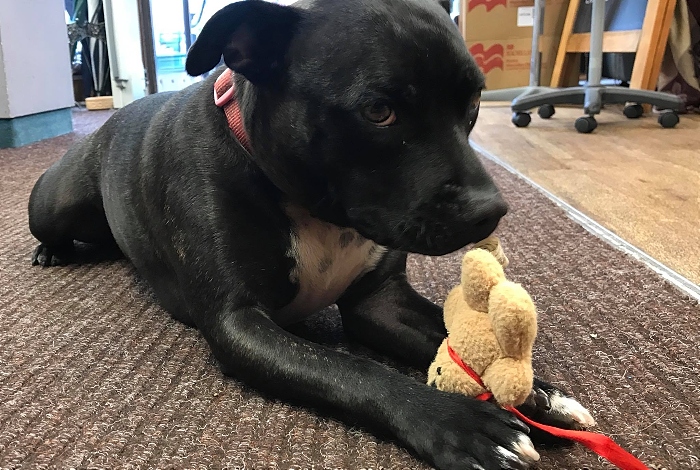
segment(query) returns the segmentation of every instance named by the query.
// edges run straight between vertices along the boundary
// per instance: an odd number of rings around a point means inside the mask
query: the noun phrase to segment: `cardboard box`
[[[494,39],[521,39],[532,38],[532,17],[535,4],[534,0],[462,0],[462,11],[459,19],[463,37],[468,41]],[[544,11],[544,22],[542,32],[543,36],[554,36],[559,35],[564,27],[564,22],[569,4],[569,0],[546,0]]]
[[[532,35],[532,14],[535,0],[461,0],[459,22],[461,31],[470,51],[486,76],[486,85],[489,90],[529,85],[529,75]],[[540,77],[541,84],[548,85],[550,81],[562,31],[570,0],[546,0],[542,37],[540,39],[541,65]]]
[[[101,96],[99,97],[89,97],[85,99],[86,108],[89,110],[98,110],[113,109],[113,96]]]
[[[527,86],[529,82],[531,51],[531,38],[521,39],[492,40],[467,42],[467,46],[478,65],[486,77],[486,89],[490,90],[514,87]],[[551,79],[556,53],[559,43],[559,37],[543,36],[540,40],[541,66],[540,77],[541,83],[548,84]]]
[[[460,7],[460,26],[463,36],[468,42],[476,40],[517,39],[532,38],[532,27],[534,4],[534,0],[462,0]],[[543,36],[556,36],[561,34],[567,11],[569,0],[547,0],[545,6],[545,15],[542,33]]]

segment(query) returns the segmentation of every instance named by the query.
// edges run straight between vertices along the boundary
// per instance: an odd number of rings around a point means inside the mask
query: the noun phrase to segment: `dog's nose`
[[[495,193],[491,192],[472,199],[472,208],[470,220],[470,225],[480,232],[492,232],[497,226],[502,217],[506,215],[508,210],[508,206],[500,193]]]

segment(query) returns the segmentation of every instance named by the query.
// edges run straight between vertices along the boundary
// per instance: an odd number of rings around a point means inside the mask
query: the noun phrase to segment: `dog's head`
[[[212,17],[189,52],[186,71],[195,76],[213,69],[223,56],[227,66],[242,76],[240,96],[246,127],[252,141],[253,157],[274,183],[293,200],[305,204],[318,218],[357,229],[363,236],[395,249],[434,255],[448,253],[490,235],[506,211],[506,204],[469,144],[469,135],[477,119],[483,77],[468,51],[442,0],[303,0],[290,7],[251,0],[228,5]]]

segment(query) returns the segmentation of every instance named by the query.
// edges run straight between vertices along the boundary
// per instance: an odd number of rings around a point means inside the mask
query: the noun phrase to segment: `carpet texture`
[[[199,333],[175,322],[156,305],[127,262],[43,269],[30,266],[30,255],[35,243],[27,227],[26,201],[35,179],[77,139],[99,125],[110,113],[76,111],[74,133],[19,149],[0,150],[0,469],[86,468],[373,469],[429,469],[400,447],[311,412],[266,398],[220,373]],[[610,436],[654,469],[700,469],[700,307],[643,266],[584,231],[530,186],[490,162],[485,162],[512,207],[498,231],[510,258],[509,276],[528,288],[539,308],[540,323],[534,358],[537,375],[574,393],[594,413],[600,431]],[[409,276],[418,290],[440,304],[458,279],[461,252],[440,258],[410,257]],[[602,469],[613,468],[580,446],[567,449],[541,450],[540,469]],[[336,310],[328,309],[294,329],[300,334],[341,348],[361,350],[345,343]]]

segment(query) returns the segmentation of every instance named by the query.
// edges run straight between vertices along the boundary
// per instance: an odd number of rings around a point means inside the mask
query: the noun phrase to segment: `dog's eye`
[[[478,109],[480,105],[481,96],[482,92],[480,89],[473,97],[472,99],[471,106],[472,109],[476,108]]]
[[[468,126],[468,130],[471,131],[475,125],[479,113],[480,105],[481,91],[479,91],[472,99],[469,107],[468,116],[469,121]]]
[[[441,375],[441,367],[437,367],[436,371],[437,375]]]
[[[385,103],[381,102],[376,102],[362,109],[363,117],[374,124],[381,127],[388,126],[394,123],[396,119],[396,115],[393,109]]]

